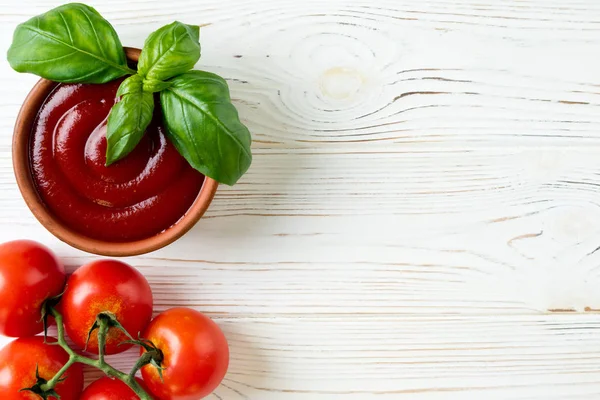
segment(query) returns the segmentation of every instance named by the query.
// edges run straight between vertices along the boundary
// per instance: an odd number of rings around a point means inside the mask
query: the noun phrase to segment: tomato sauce
[[[106,154],[106,122],[110,109],[115,102],[116,92],[121,80],[100,85],[84,84],[59,84],[44,102],[33,125],[30,146],[30,160],[32,173],[39,195],[49,210],[71,228],[89,237],[107,241],[120,242],[144,239],[157,234],[173,225],[185,214],[196,198],[204,180],[204,176],[191,167],[167,138],[157,97],[155,99],[155,111],[153,119],[140,143],[127,157],[109,166],[105,166]]]

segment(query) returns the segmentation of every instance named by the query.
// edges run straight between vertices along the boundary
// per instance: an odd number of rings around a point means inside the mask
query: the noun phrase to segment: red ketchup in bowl
[[[106,241],[123,242],[143,239],[156,235],[173,225],[187,212],[199,193],[205,177],[190,166],[167,138],[159,102],[156,96],[154,117],[140,143],[128,156],[110,166],[105,166],[106,156],[106,127],[107,117],[116,99],[116,92],[121,80],[105,84],[58,84],[42,105],[33,125],[30,146],[30,162],[33,179],[39,195],[48,209],[73,230],[92,238]]]

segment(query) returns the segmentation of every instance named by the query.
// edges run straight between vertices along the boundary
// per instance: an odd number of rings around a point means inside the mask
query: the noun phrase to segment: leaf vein
[[[53,58],[41,60],[27,60],[27,63],[30,64],[40,64],[49,62],[53,62],[61,59],[69,57],[76,53],[74,50],[73,52],[60,56]]]
[[[96,39],[96,43],[98,44],[98,48],[99,48],[103,56],[103,57],[108,58],[105,53],[104,48],[100,42],[100,40],[96,29],[88,14],[82,10],[80,10],[82,14],[86,17],[94,34]]]
[[[64,16],[61,11],[57,11],[58,14],[61,18],[69,36],[69,38],[71,42],[72,45],[74,45],[74,40],[69,26]]]

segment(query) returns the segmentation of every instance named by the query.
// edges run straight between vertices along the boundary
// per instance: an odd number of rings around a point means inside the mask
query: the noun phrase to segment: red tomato
[[[91,384],[87,387],[80,398],[80,400],[139,400],[139,397],[126,384],[119,380],[106,377],[102,377]],[[146,389],[142,379],[136,378],[139,384],[145,389]]]
[[[63,349],[56,345],[45,344],[43,337],[38,336],[19,338],[5,346],[0,352],[0,399],[13,400],[19,400],[23,399],[32,400],[41,399],[38,395],[28,391],[18,392],[23,388],[32,387],[36,382],[36,364],[40,377],[46,380],[50,379],[65,365],[69,358],[67,354]],[[55,391],[59,394],[62,400],[78,400],[83,388],[83,372],[80,364],[75,364],[68,369],[64,376],[66,379],[55,387]]]
[[[135,338],[145,329],[151,319],[153,301],[151,289],[146,279],[134,268],[122,262],[114,260],[99,260],[85,265],[78,269],[68,278],[66,290],[59,305],[64,318],[65,329],[68,335],[78,347],[84,348],[86,343],[89,330],[93,325],[99,313],[107,311],[113,313],[125,329]],[[127,350],[132,345],[117,345],[128,339],[124,333],[113,327],[108,332],[106,344],[106,354],[115,354]],[[94,353],[98,352],[97,330],[94,330],[86,350]]]
[[[41,315],[41,306],[45,300],[61,293],[64,287],[66,276],[64,266],[50,250],[41,244],[28,240],[18,240],[0,244],[0,334],[13,337],[30,336],[40,333],[43,329],[43,325],[40,321]]]
[[[227,341],[219,326],[206,316],[194,310],[186,308],[172,308],[158,315],[148,327],[143,336],[152,342],[162,351],[164,358],[162,362],[164,383],[160,377],[155,366],[147,365],[142,368],[143,379],[151,393],[162,400],[196,400],[206,396],[216,389],[225,376],[229,362],[229,350]],[[141,354],[146,350],[142,349]]]

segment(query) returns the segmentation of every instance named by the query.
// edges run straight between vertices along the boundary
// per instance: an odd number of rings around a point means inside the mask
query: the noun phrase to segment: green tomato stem
[[[72,357],[70,357],[67,363],[57,372],[55,376],[44,385],[43,389],[46,390],[50,390],[54,388],[59,382],[60,379],[72,365],[76,363],[76,358]]]
[[[141,400],[154,400],[139,384],[135,378],[135,374],[131,375],[118,370],[113,367],[104,360],[104,345],[109,328],[107,320],[101,319],[98,335],[99,351],[99,359],[92,359],[76,353],[66,342],[62,315],[54,308],[50,306],[50,312],[55,319],[58,330],[57,337],[57,344],[69,355],[69,359],[65,365],[57,372],[58,373],[40,388],[45,391],[53,390],[68,369],[74,364],[78,363],[94,367],[104,372],[107,376],[116,378],[128,385]]]
[[[129,374],[129,376],[133,378],[136,374],[142,367],[150,362],[156,353],[154,352],[145,352],[141,356],[136,363],[132,368]]]
[[[98,346],[98,353],[99,357],[98,360],[100,364],[104,364],[104,360],[106,341],[106,336],[108,332],[109,328],[109,321],[105,318],[101,318],[99,324],[99,328],[97,336]]]

